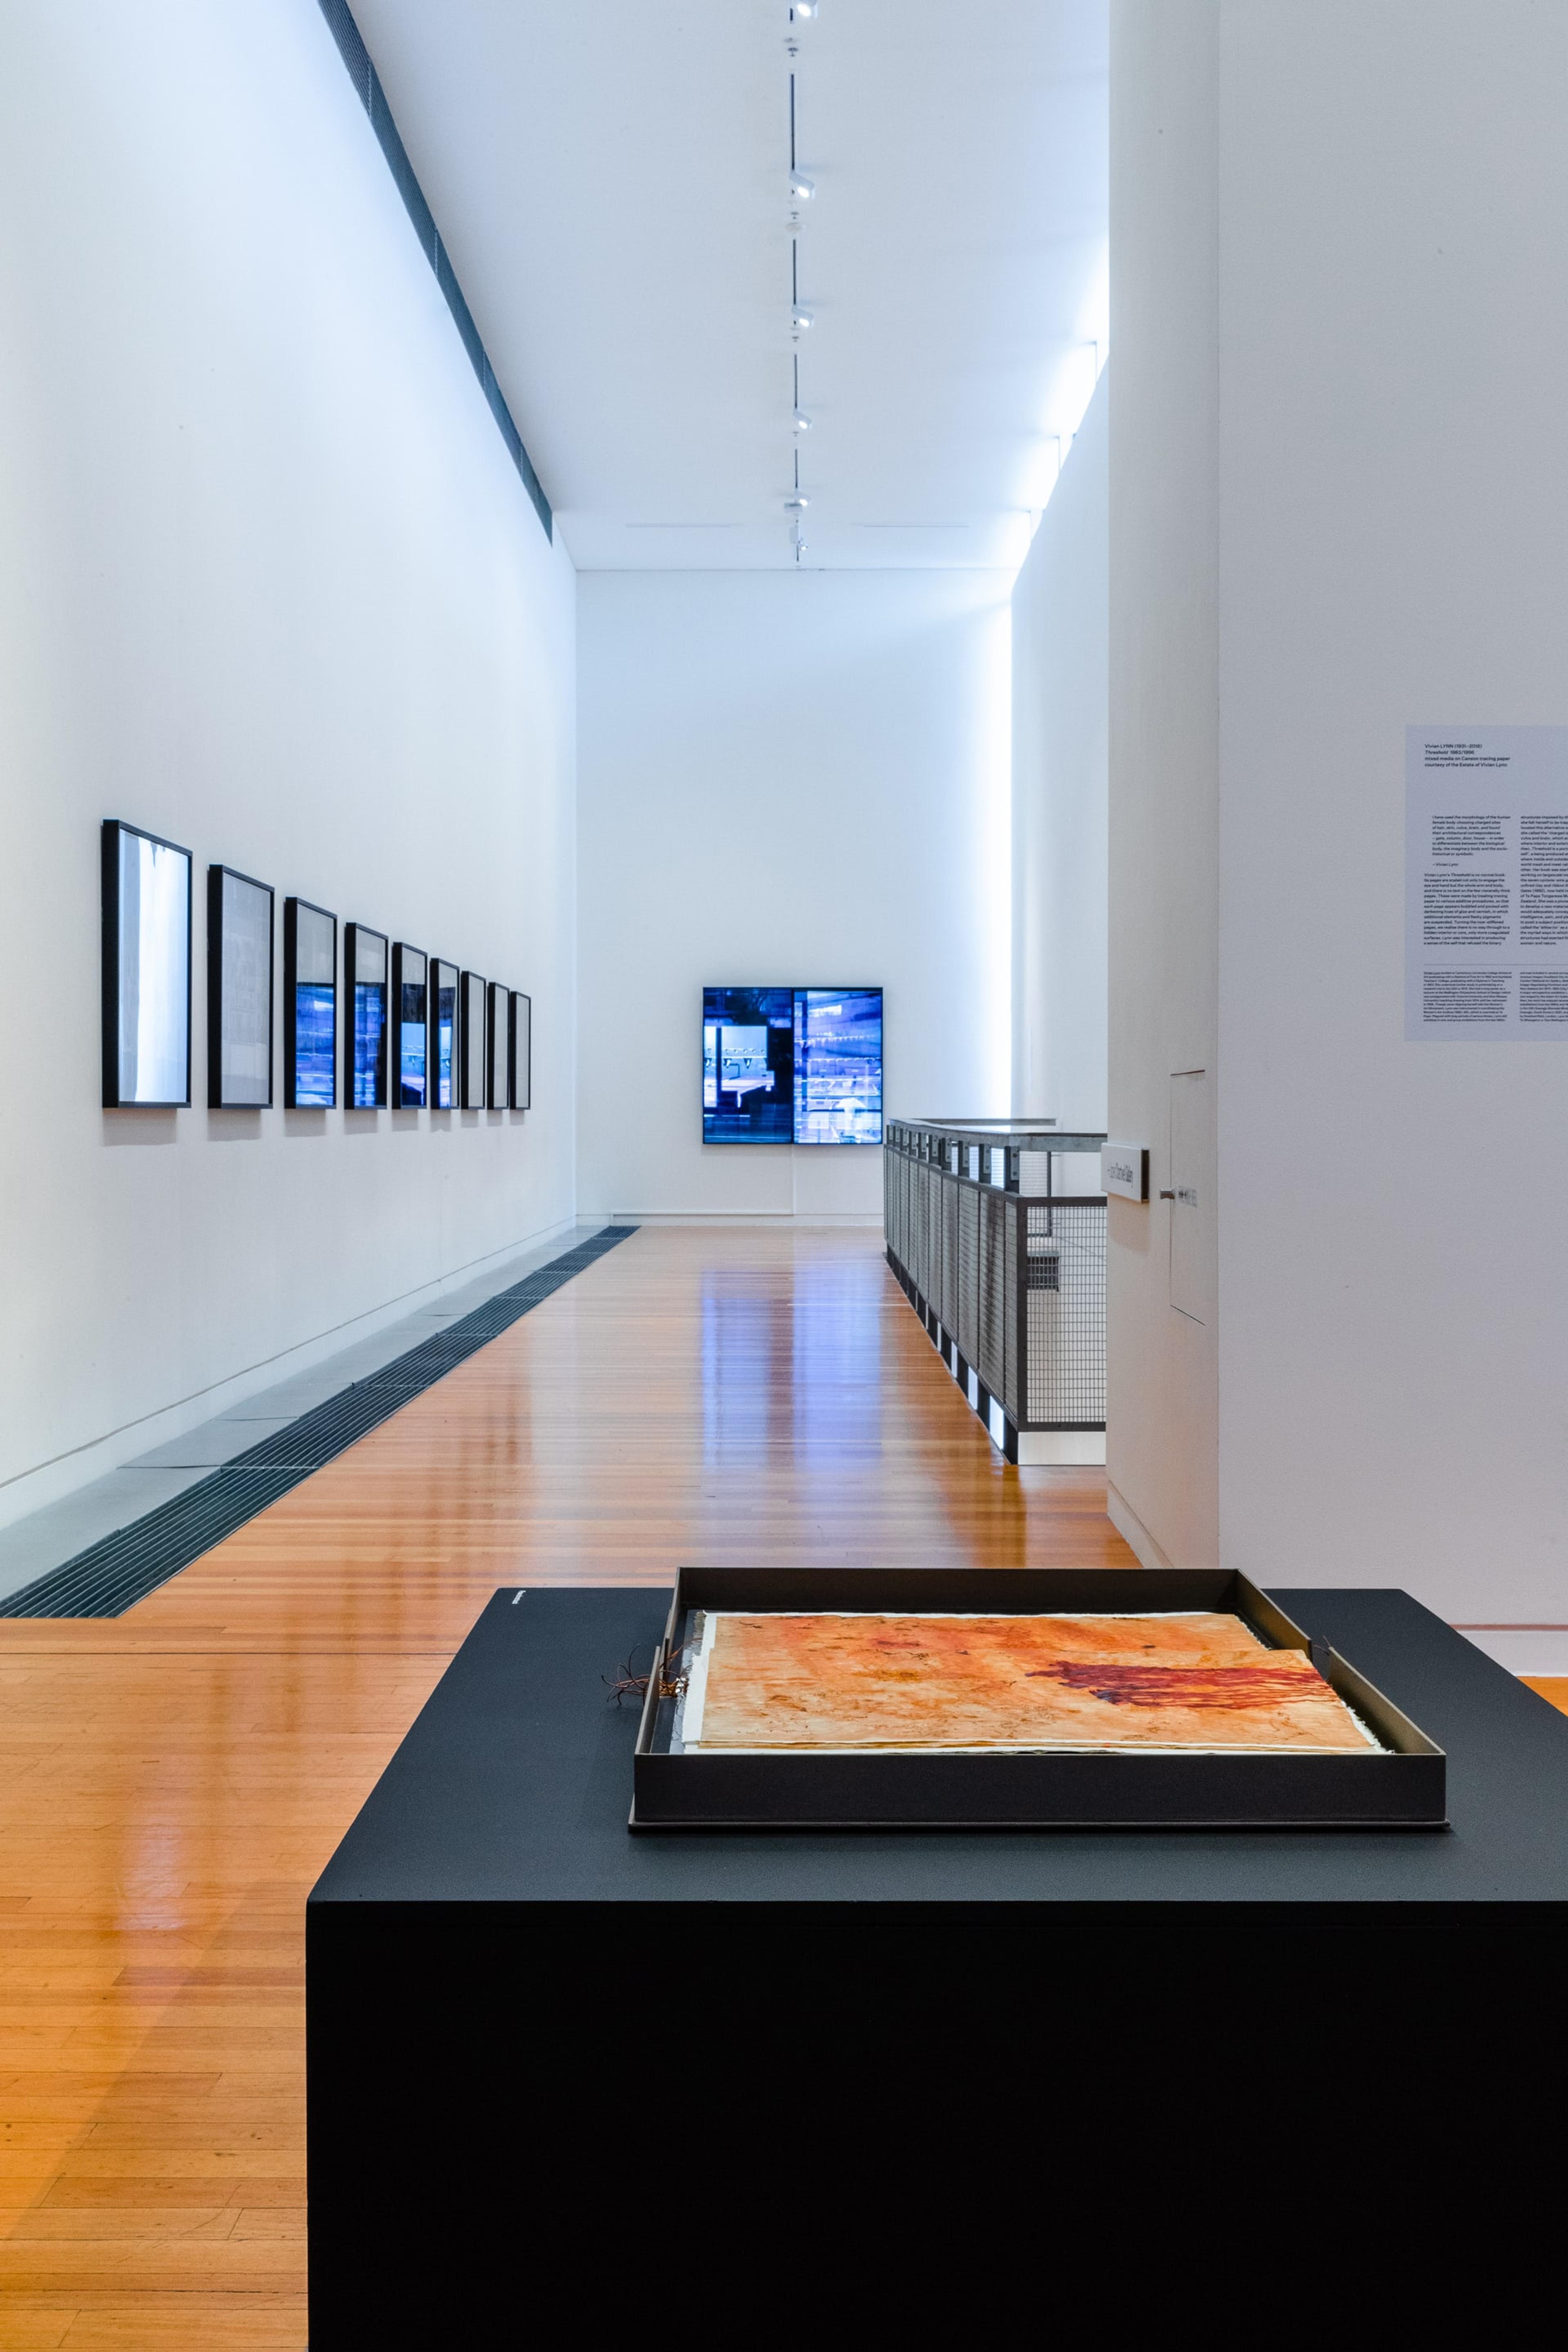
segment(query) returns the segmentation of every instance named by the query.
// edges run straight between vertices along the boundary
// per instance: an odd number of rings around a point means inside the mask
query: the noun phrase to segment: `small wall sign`
[[[1144,1146],[1106,1143],[1100,1150],[1100,1179],[1102,1191],[1107,1194],[1142,1202],[1149,1199],[1149,1150]]]

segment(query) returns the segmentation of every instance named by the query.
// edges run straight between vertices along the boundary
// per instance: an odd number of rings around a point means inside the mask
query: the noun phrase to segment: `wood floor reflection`
[[[0,1622],[0,2347],[298,2352],[304,2343],[302,1923],[305,1893],[490,1592],[499,1583],[667,1583],[679,1561],[1135,1565],[1105,1517],[1102,1472],[1011,1470],[999,1463],[888,1272],[872,1232],[645,1229],[264,1515],[117,1622]]]

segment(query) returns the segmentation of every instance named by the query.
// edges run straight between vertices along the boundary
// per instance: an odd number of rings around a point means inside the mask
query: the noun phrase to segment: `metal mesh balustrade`
[[[941,1184],[942,1238],[942,1275],[941,1318],[946,1335],[955,1334],[958,1321],[959,1255],[958,1234],[958,1185],[949,1178]]]
[[[927,1291],[928,1306],[940,1318],[942,1275],[942,1219],[943,1173],[940,1162],[932,1161],[928,1167],[928,1241],[930,1281]]]
[[[911,1250],[909,1269],[917,1289],[923,1298],[927,1292],[926,1246],[928,1171],[923,1161],[917,1158],[911,1164]]]
[[[971,1184],[955,1187],[958,1205],[958,1288],[956,1334],[961,1351],[968,1364],[975,1364],[977,1345],[979,1283],[979,1195]]]
[[[903,1267],[906,1255],[903,1206],[907,1175],[907,1163],[901,1151],[894,1150],[887,1153],[887,1164],[890,1174],[891,1210],[887,1228],[887,1237],[900,1268]]]
[[[994,1397],[1003,1398],[1005,1375],[1005,1338],[1008,1297],[1005,1276],[1007,1202],[1003,1194],[984,1188],[978,1192],[980,1228],[980,1275],[976,1366],[981,1380]]]
[[[910,1161],[910,1218],[909,1271],[917,1290],[923,1292],[924,1255],[923,1243],[925,1217],[925,1169],[917,1156]]]
[[[1016,1429],[1103,1429],[1105,1423],[1105,1338],[1106,1206],[1100,1198],[1047,1200],[975,1184],[968,1174],[969,1150],[956,1156],[920,1131],[889,1129],[885,1196],[888,1242],[908,1281]]]
[[[1102,1201],[1027,1204],[1026,1317],[1026,1392],[1023,1423],[1073,1427],[1103,1426],[1106,1416],[1105,1341],[1106,1208]]]
[[[1007,1199],[1005,1226],[1005,1296],[1009,1307],[1004,1319],[1003,1379],[999,1393],[1006,1414],[1016,1423],[1024,1417],[1020,1358],[1022,1350],[1016,1302],[1019,1295],[1019,1265],[1022,1242],[1021,1205],[1015,1197]]]
[[[921,1218],[921,1173],[918,1160],[911,1155],[906,1172],[906,1246],[904,1263],[910,1282],[919,1288],[919,1236]]]

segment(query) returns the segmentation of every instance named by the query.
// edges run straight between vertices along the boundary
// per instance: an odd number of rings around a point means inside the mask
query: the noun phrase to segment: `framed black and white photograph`
[[[487,1041],[487,1089],[490,1108],[504,1110],[510,1100],[510,992],[502,982],[490,982],[488,989],[489,1009]]]
[[[190,988],[192,915],[192,852],[121,821],[108,820],[101,830],[102,936],[102,1100],[105,1108],[185,1107],[190,1103]]]
[[[531,1107],[531,996],[520,992],[512,992],[510,999],[510,1032],[509,1059],[509,1104],[513,1109],[526,1110]]]
[[[392,953],[392,1107],[418,1109],[427,1103],[428,1048],[427,961],[426,953],[402,941],[394,943]]]
[[[287,1108],[329,1108],[336,1106],[337,1038],[337,919],[333,914],[292,896],[285,900],[283,929],[283,1100]]]
[[[432,1108],[449,1110],[459,1106],[459,1059],[458,971],[455,964],[433,958],[430,964],[430,1100]]]
[[[273,888],[223,865],[209,865],[207,920],[208,1028],[208,1107],[212,1108],[258,1108],[271,1106],[273,1087]]]
[[[389,1095],[388,942],[385,934],[352,921],[345,926],[344,965],[345,1013],[344,1024],[344,1107],[362,1109],[386,1106]]]
[[[483,977],[473,971],[464,971],[461,987],[462,1018],[462,1108],[475,1109],[484,1108],[487,1100],[487,1026],[486,1018],[487,985]]]

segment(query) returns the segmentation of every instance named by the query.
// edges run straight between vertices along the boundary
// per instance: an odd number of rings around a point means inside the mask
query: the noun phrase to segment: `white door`
[[[1217,1228],[1215,1192],[1215,1140],[1213,1094],[1209,1072],[1201,1069],[1173,1073],[1170,1081],[1170,1125],[1169,1186],[1174,1196],[1170,1204],[1170,1302],[1174,1308],[1203,1325],[1214,1318],[1216,1288]]]

